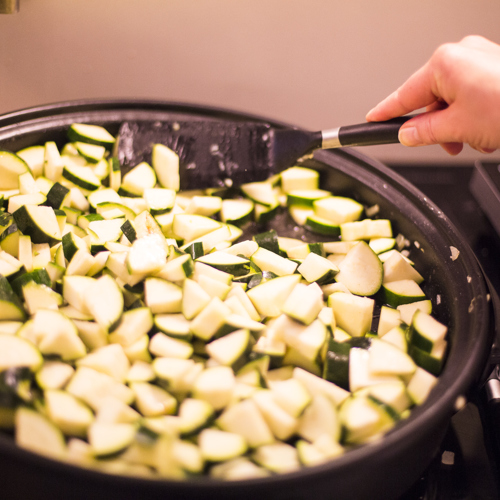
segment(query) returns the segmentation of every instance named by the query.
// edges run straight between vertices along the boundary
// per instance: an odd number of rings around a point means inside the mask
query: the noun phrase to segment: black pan
[[[395,233],[402,232],[411,242],[411,258],[426,278],[425,291],[437,304],[434,313],[439,320],[449,325],[451,347],[444,371],[427,401],[379,442],[358,448],[327,464],[265,479],[224,483],[208,479],[199,479],[185,482],[159,481],[108,475],[53,461],[17,448],[10,437],[0,434],[0,460],[2,498],[39,498],[106,499],[112,498],[183,499],[195,500],[272,498],[276,500],[306,499],[389,499],[398,497],[416,481],[438,451],[451,417],[470,392],[476,389],[485,367],[493,336],[492,310],[484,277],[472,251],[457,230],[439,208],[413,186],[382,164],[351,150],[318,151],[305,165],[320,170],[322,187],[336,193],[351,196],[368,206],[379,205],[379,216],[393,220]],[[16,151],[27,146],[53,140],[61,144],[66,141],[66,128],[73,122],[90,122],[106,126],[112,132],[116,133],[122,120],[186,119],[200,117],[226,120],[267,121],[262,118],[219,109],[163,102],[134,100],[129,101],[101,100],[63,103],[29,109],[0,116],[0,148]],[[289,221],[281,220],[276,223],[281,234],[308,237],[307,233],[297,232]],[[452,260],[452,246],[459,251],[458,258]],[[283,124],[267,122],[279,129]]]

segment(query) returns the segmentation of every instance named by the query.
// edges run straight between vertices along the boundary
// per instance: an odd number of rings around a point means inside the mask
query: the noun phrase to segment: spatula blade
[[[210,187],[227,187],[266,179],[275,172],[272,154],[273,129],[266,123],[240,122],[204,119],[205,120],[167,121],[124,121],[120,128],[115,152],[125,173],[144,160],[150,164],[153,145],[158,143],[163,144],[179,154],[181,189],[200,189]]]

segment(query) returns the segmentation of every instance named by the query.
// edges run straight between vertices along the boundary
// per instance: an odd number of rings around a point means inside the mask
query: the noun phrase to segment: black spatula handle
[[[404,116],[381,122],[368,122],[354,125],[344,126],[334,129],[327,130],[322,132],[323,141],[322,148],[327,149],[348,146],[365,146],[395,143],[399,142],[398,137],[398,133],[401,126],[413,116]]]

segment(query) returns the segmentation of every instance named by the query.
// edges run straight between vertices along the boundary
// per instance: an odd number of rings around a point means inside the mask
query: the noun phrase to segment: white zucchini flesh
[[[11,368],[22,367],[26,367],[35,370],[42,365],[43,359],[39,350],[29,341],[19,337],[7,334],[0,334],[0,372],[4,371]]]
[[[179,156],[171,149],[161,144],[154,144],[152,152],[152,164],[159,182],[162,187],[174,190],[175,191],[179,191],[180,186],[179,167]]]
[[[217,424],[225,431],[234,433],[242,436],[251,448],[255,448],[262,445],[274,442],[274,437],[269,427],[254,401],[251,399],[246,399],[227,408],[217,420]]]
[[[132,442],[135,437],[136,432],[136,428],[133,424],[121,423],[109,423],[95,422],[89,427],[88,434],[88,438],[93,454],[98,457],[112,455],[127,448]]]
[[[84,403],[66,391],[58,390],[48,390],[44,392],[44,397],[48,416],[61,430],[65,435],[86,437],[87,430],[94,420],[94,415],[90,408]]]
[[[275,444],[264,445],[258,448],[253,455],[253,459],[259,464],[273,472],[279,472],[283,473],[288,472],[292,472],[300,467],[297,450],[291,445],[284,443],[273,443]]]
[[[337,325],[348,333],[353,336],[364,336],[371,328],[374,307],[376,302],[371,298],[348,294],[340,292],[337,292],[330,295],[328,299],[328,304],[333,310]]]
[[[383,280],[383,266],[378,257],[368,245],[366,242],[361,241],[350,250],[342,261],[338,265],[339,272],[335,276],[336,281],[342,283],[348,288],[351,293],[367,296],[373,295],[379,290]]]
[[[371,373],[369,364],[370,362],[370,354],[367,349],[357,348],[351,348],[349,355],[349,388],[351,392],[354,392],[365,387],[366,387],[380,383],[393,381],[398,379],[398,375],[386,374],[378,374]]]
[[[55,458],[64,460],[66,456],[67,450],[65,440],[62,432],[58,427],[42,414],[27,408],[21,407],[16,410],[15,419],[15,439],[17,445],[28,450]]]
[[[329,435],[334,441],[338,442],[341,434],[341,426],[337,410],[332,401],[325,396],[318,394],[312,398],[312,400],[305,410],[299,421],[298,430],[298,434],[309,441],[313,442],[324,434]]]
[[[202,455],[205,460],[213,462],[227,461],[244,454],[247,450],[247,445],[245,440],[241,435],[215,429],[204,429],[200,434],[198,438],[198,442]]]

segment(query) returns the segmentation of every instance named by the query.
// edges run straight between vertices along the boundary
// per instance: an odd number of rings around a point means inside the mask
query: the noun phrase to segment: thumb
[[[427,112],[419,115],[406,122],[399,130],[399,140],[403,145],[412,147],[417,146],[436,144],[441,144],[457,142],[461,142],[456,135],[456,127],[453,126],[453,120],[450,119],[450,108]]]

